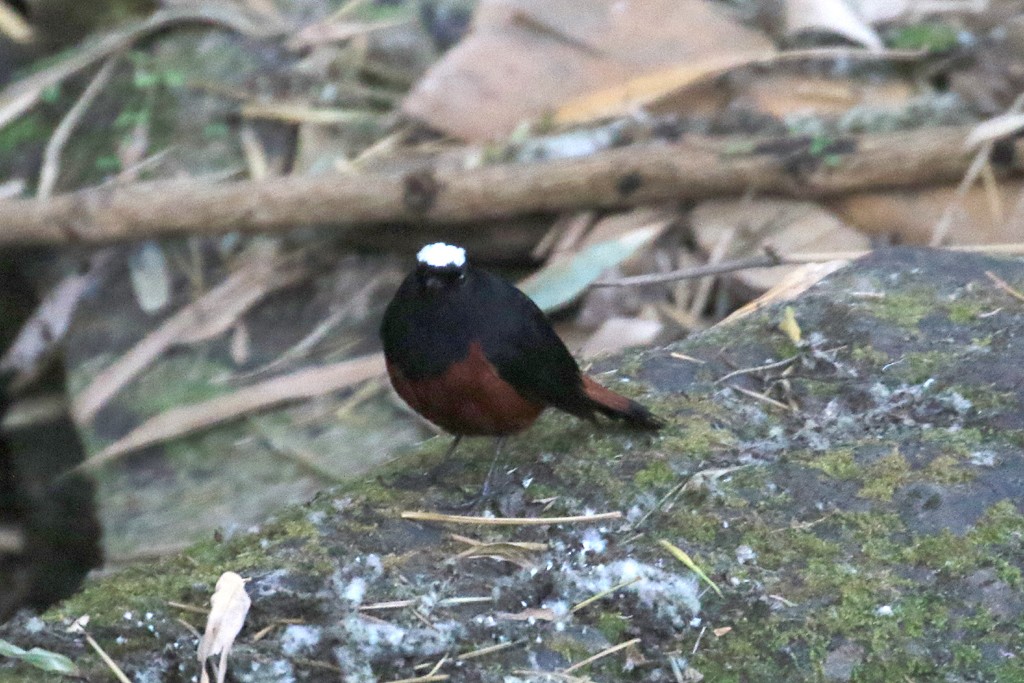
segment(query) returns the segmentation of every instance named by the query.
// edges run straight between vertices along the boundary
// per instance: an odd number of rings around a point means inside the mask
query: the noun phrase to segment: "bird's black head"
[[[422,248],[417,255],[417,266],[416,275],[421,291],[428,292],[440,292],[454,289],[460,286],[464,282],[467,271],[467,263],[464,249],[459,247],[443,243],[433,243]]]

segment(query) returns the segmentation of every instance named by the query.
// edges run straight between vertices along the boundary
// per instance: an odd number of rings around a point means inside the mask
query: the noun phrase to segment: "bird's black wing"
[[[471,298],[486,309],[472,312],[481,324],[476,327],[487,331],[482,337],[484,353],[501,378],[511,385],[525,398],[549,406],[555,407],[585,419],[592,418],[594,410],[590,400],[585,395],[579,367],[572,355],[552,328],[545,315],[531,299],[505,280],[485,271],[474,269],[472,286],[476,295]]]

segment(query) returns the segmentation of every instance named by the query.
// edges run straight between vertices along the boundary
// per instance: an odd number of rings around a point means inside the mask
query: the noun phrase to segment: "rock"
[[[224,567],[255,578],[252,610],[236,654],[240,681],[257,665],[311,680],[393,680],[423,675],[448,654],[438,671],[458,680],[492,681],[581,663],[606,643],[623,647],[570,673],[596,680],[674,680],[679,654],[708,680],[1024,680],[1024,650],[1018,633],[1023,604],[1014,598],[1024,567],[1024,462],[1019,453],[1024,440],[1024,306],[986,277],[989,270],[1015,287],[1024,287],[1024,267],[1019,260],[904,247],[875,253],[832,275],[791,303],[805,343],[798,347],[776,328],[782,309],[770,307],[667,348],[594,364],[603,381],[643,401],[670,422],[655,438],[550,415],[506,448],[512,488],[530,480],[517,507],[525,517],[622,511],[622,518],[575,524],[500,527],[413,522],[400,518],[403,510],[448,510],[485,476],[493,451],[490,443],[467,441],[445,465],[443,477],[430,477],[447,443],[434,443],[370,481],[324,492],[306,506],[287,509],[254,533],[202,544],[160,565],[136,568],[96,581],[30,631],[22,618],[0,628],[0,638],[68,653],[94,679],[106,676],[105,666],[64,631],[63,618],[89,612],[94,637],[121,643],[115,656],[129,676],[190,677],[195,640],[168,601],[203,604]],[[302,658],[289,659],[296,637],[278,626],[281,619],[300,619],[320,636],[303,640]],[[684,550],[706,577],[701,579],[654,540],[663,539]],[[713,495],[685,483],[712,470],[717,473]],[[150,622],[125,621],[124,611],[154,614]],[[0,660],[0,676],[16,664]],[[626,659],[637,668],[623,675]]]

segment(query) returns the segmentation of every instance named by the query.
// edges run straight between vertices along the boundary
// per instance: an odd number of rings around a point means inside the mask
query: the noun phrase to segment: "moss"
[[[971,541],[967,538],[956,536],[946,529],[936,534],[918,538],[908,547],[902,551],[904,558],[911,563],[937,570],[942,570],[956,574],[962,573],[964,564],[973,562],[968,554],[973,550]]]
[[[576,638],[556,631],[547,636],[545,640],[546,646],[553,651],[563,656],[568,662],[573,663],[583,660],[593,654]]]
[[[928,351],[926,352],[911,352],[904,355],[901,360],[893,369],[896,376],[912,384],[919,384],[940,374],[951,362],[952,355],[948,352],[938,351]]]
[[[866,366],[873,368],[878,368],[890,362],[890,356],[885,352],[869,346],[861,346],[854,349],[850,354],[851,360],[859,365]]]
[[[902,544],[897,539],[897,535],[902,535],[905,531],[905,526],[899,514],[874,510],[865,512],[846,511],[835,514],[835,519],[850,535],[866,558],[876,563],[888,563],[899,561]]]
[[[865,302],[869,312],[876,317],[906,328],[915,328],[923,318],[934,310],[934,292],[917,292],[911,291],[909,292],[889,292],[881,299],[869,300]]]
[[[948,313],[950,321],[956,324],[964,325],[972,323],[980,313],[984,313],[984,307],[977,302],[960,300],[954,302],[949,306]]]
[[[891,453],[873,463],[866,468],[863,475],[864,483],[858,494],[861,497],[877,501],[889,501],[898,487],[907,483],[910,479],[910,468],[905,458],[899,451],[894,449]]]
[[[609,642],[613,643],[620,642],[629,624],[628,620],[620,614],[612,612],[605,612],[600,615],[595,625],[596,627]]]
[[[966,427],[961,429],[951,430],[941,430],[937,429],[921,431],[920,437],[923,442],[935,444],[944,453],[960,458],[968,457],[975,451],[992,443],[992,437],[988,435],[981,429],[972,427]]]
[[[991,347],[994,339],[993,335],[989,334],[982,337],[978,337],[972,338],[970,343],[972,347],[976,347],[982,349],[987,349]]]
[[[833,450],[821,455],[813,455],[806,461],[808,465],[821,471],[832,478],[847,480],[856,478],[860,471],[854,457],[853,450],[847,448]]]
[[[678,481],[679,477],[665,461],[657,460],[652,463],[643,469],[634,474],[633,481],[636,486],[642,490],[647,490],[663,488],[673,485]]]
[[[918,538],[901,553],[907,561],[941,571],[952,576],[964,576],[976,570],[983,563],[995,567],[1002,578],[1012,585],[1019,585],[1022,570],[999,555],[1004,546],[1016,554],[1020,538],[1024,533],[1024,517],[1012,502],[1005,500],[992,505],[971,530],[962,536],[956,536],[946,529],[934,535]]]
[[[974,479],[977,475],[972,471],[964,467],[963,459],[950,454],[941,454],[935,458],[923,469],[922,477],[926,480],[944,484],[950,484],[965,483]]]
[[[733,444],[736,440],[732,433],[726,430],[717,428],[712,425],[710,420],[700,417],[675,426],[674,433],[667,433],[660,441],[660,448],[672,457],[693,458],[703,459]]]
[[[687,506],[680,506],[675,508],[671,528],[678,528],[681,537],[692,543],[710,544],[715,542],[721,527],[721,521],[715,516],[704,510],[693,509]]]
[[[842,556],[842,549],[840,545],[832,541],[822,538],[816,534],[813,527],[799,527],[771,529],[760,525],[743,533],[742,542],[754,549],[758,556],[759,565],[771,571],[794,565],[801,566],[809,562],[820,561],[826,564],[835,564],[836,559]]]
[[[1005,499],[990,507],[968,535],[978,544],[997,545],[1018,545],[1021,537],[1024,536],[1024,517],[1012,501]]]
[[[326,574],[333,570],[334,565],[324,547],[314,541],[318,538],[315,527],[308,521],[307,510],[298,507],[277,522],[266,525],[260,534],[245,535],[224,543],[208,541],[197,544],[181,554],[157,563],[134,565],[119,572],[116,581],[88,583],[81,592],[47,612],[43,617],[49,620],[72,619],[88,613],[96,624],[116,624],[126,611],[155,611],[163,609],[169,599],[189,602],[198,585],[207,599],[221,573],[229,570],[241,573],[265,567],[269,555],[274,555],[272,568]],[[281,553],[274,550],[285,545],[301,548],[301,552]],[[282,555],[295,559],[291,566],[281,566]]]

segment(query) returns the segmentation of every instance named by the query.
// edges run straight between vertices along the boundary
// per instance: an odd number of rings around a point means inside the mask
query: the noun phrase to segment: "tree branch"
[[[277,178],[212,184],[196,181],[162,181],[92,188],[43,200],[23,199],[0,201],[0,244],[43,244],[98,243],[185,234],[214,235],[234,231],[276,231],[309,224],[328,225],[340,229],[370,226],[402,226],[415,234],[432,227],[593,208],[617,208],[675,200],[689,200],[749,193],[819,198],[882,188],[912,187],[957,181],[969,167],[973,155],[963,144],[970,128],[933,128],[924,130],[821,141],[804,138],[761,139],[688,138],[677,144],[647,143],[604,151],[582,158],[448,170],[424,167],[405,173],[375,173]],[[1005,170],[1019,170],[1016,159]]]

